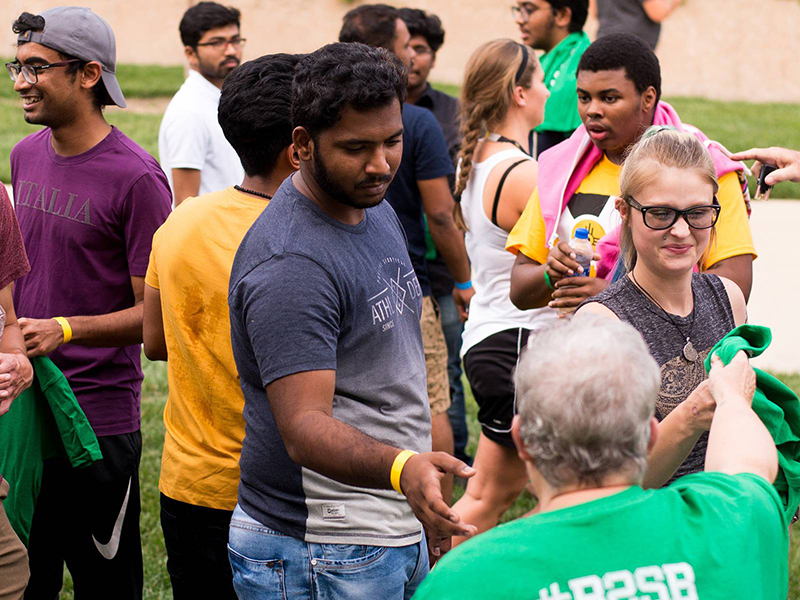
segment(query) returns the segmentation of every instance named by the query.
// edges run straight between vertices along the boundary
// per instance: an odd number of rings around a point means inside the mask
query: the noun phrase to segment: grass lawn
[[[166,556],[160,522],[159,493],[157,487],[164,431],[162,414],[168,391],[165,363],[152,363],[143,358],[145,377],[142,396],[143,432],[143,453],[140,471],[140,479],[142,499],[141,531],[144,556],[144,600],[168,600],[172,598],[168,575],[166,571]],[[793,543],[790,555],[790,598],[800,597],[800,543]],[[477,406],[468,391],[467,407],[470,436],[469,452],[474,455],[479,431],[477,420]],[[525,491],[522,496],[504,516],[503,521],[512,520],[530,511],[535,505],[535,500]],[[800,393],[800,373],[792,374],[777,374],[780,379]],[[65,589],[61,595],[61,600],[71,600],[73,596],[71,581],[67,575]],[[456,495],[460,496],[464,491],[456,486]],[[797,530],[793,537],[797,540]]]

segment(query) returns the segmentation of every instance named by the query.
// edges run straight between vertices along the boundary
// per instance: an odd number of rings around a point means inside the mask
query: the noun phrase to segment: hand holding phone
[[[776,165],[764,163],[766,164],[762,164],[759,172],[758,181],[754,198],[756,200],[761,200],[765,201],[769,199],[772,186],[767,184],[765,180],[768,175],[777,169]]]

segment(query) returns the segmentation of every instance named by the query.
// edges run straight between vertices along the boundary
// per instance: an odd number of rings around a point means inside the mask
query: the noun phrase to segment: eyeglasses
[[[237,49],[245,46],[247,40],[244,38],[235,37],[230,39],[221,38],[213,39],[210,41],[196,44],[197,47],[211,47],[216,50],[221,50],[230,45]]]
[[[528,3],[526,3],[521,6],[517,5],[514,5],[510,7],[514,19],[520,18],[523,20],[528,20],[535,12],[541,8],[541,7]]]
[[[63,67],[76,62],[85,62],[79,59],[70,59],[70,60],[41,65],[22,65],[17,62],[11,62],[5,64],[8,73],[12,81],[16,82],[21,72],[26,82],[32,85],[38,83],[38,72],[47,69],[57,67]]]
[[[432,49],[427,46],[423,45],[416,45],[411,47],[416,54],[421,56],[424,55],[433,54]]]
[[[664,206],[642,206],[632,196],[623,198],[628,205],[642,213],[645,226],[654,230],[665,230],[671,228],[681,216],[692,229],[708,229],[714,226],[718,219],[721,208],[715,196],[714,204],[694,206],[684,210],[680,210]]]

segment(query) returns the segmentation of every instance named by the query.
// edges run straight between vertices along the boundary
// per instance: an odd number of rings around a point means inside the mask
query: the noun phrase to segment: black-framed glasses
[[[530,3],[524,3],[522,6],[514,5],[510,7],[512,15],[515,19],[520,18],[523,20],[528,20],[536,11],[541,8]]]
[[[236,49],[238,49],[245,46],[246,42],[246,38],[234,37],[235,38],[227,39],[223,38],[213,39],[210,41],[196,44],[197,47],[210,47],[216,50],[221,50],[225,48],[229,45],[231,45]]]
[[[700,205],[681,210],[665,206],[643,206],[631,196],[627,196],[623,198],[628,205],[642,213],[645,226],[654,230],[661,230],[670,229],[677,221],[682,216],[689,226],[694,229],[708,229],[714,226],[718,219],[721,208],[716,197],[712,205]]]
[[[72,59],[68,60],[42,65],[22,65],[17,62],[13,62],[5,63],[6,69],[12,81],[16,82],[21,73],[26,82],[32,85],[38,83],[38,72],[51,68],[58,67],[63,67],[76,62],[85,62],[80,59]]]

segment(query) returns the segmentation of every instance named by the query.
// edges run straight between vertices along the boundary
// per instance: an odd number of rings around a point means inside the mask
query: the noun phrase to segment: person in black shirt
[[[438,16],[414,8],[401,8],[400,15],[411,33],[410,45],[416,55],[409,75],[407,102],[431,111],[442,129],[450,157],[454,165],[461,145],[460,122],[460,103],[458,99],[432,87],[428,80],[429,75],[435,64],[436,54],[444,42],[445,34]],[[460,353],[463,328],[452,294],[454,281],[444,260],[433,244],[430,233],[426,230],[426,239],[428,243],[427,268],[432,294],[439,306],[443,331],[447,345],[448,362],[447,367],[449,379],[451,404],[447,412],[453,432],[455,456],[468,464],[472,464],[472,458],[465,452],[468,440]],[[453,175],[450,179],[451,190],[455,184]]]
[[[447,371],[447,349],[437,305],[432,296],[426,261],[425,218],[433,240],[455,280],[453,297],[461,318],[466,320],[469,303],[474,293],[470,279],[470,268],[462,234],[453,221],[454,202],[448,178],[453,175],[453,167],[441,129],[433,116],[428,110],[406,103],[403,107],[403,157],[396,176],[388,190],[386,199],[396,212],[406,234],[411,262],[416,273],[420,289],[407,291],[412,295],[421,292],[423,309],[421,323],[425,351],[431,414],[432,442],[434,450],[454,453],[452,430],[446,411],[450,405],[449,382]],[[357,42],[391,51],[411,70],[415,55],[410,43],[410,34],[397,9],[384,4],[369,4],[356,7],[345,15],[339,37],[339,42]],[[446,500],[450,499],[453,479],[448,475],[443,482],[443,492]]]
[[[429,73],[435,65],[436,54],[444,42],[445,34],[439,17],[418,9],[401,8],[400,17],[406,25],[411,37],[410,44],[415,54],[412,66],[409,73],[407,102],[430,110],[441,126],[451,158],[455,161],[461,141],[460,130],[460,104],[457,98],[433,88],[428,81]]]

